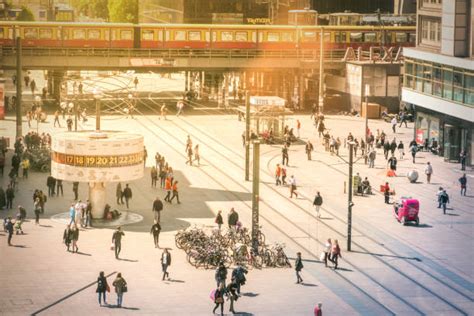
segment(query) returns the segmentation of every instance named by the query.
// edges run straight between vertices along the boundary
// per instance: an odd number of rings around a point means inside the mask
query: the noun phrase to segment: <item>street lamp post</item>
[[[16,41],[16,138],[22,137],[22,47],[21,38],[17,36]]]
[[[245,118],[246,127],[245,132],[245,181],[249,181],[250,156],[250,103],[250,98],[249,93],[250,92],[246,91],[245,100],[246,113]]]
[[[252,247],[255,253],[259,252],[258,251],[258,242],[259,220],[259,172],[260,166],[259,168],[260,160],[260,140],[253,140],[253,170],[252,203]]]
[[[318,104],[319,112],[323,113],[324,107],[324,54],[324,27],[321,27],[320,40],[320,47],[319,74],[319,93]]]
[[[100,92],[96,89],[93,90],[93,95],[95,100],[96,114],[96,131],[100,131]]]
[[[351,251],[352,219],[352,209],[353,205],[354,205],[352,201],[353,187],[353,150],[354,142],[349,142],[349,174],[348,185],[349,183],[348,192],[348,219],[347,224],[348,222],[347,231],[347,251]]]

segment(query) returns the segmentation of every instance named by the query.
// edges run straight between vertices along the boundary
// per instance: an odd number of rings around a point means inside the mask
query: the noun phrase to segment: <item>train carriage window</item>
[[[233,32],[229,31],[222,31],[221,34],[221,41],[233,41]]]
[[[402,43],[407,42],[407,33],[397,32],[395,34],[395,42],[398,43]]]
[[[216,42],[217,40],[217,32],[216,31],[212,31],[212,42]]]
[[[305,31],[307,32],[303,32],[303,37],[305,41],[312,41],[316,40],[316,34],[315,32],[311,32]]]
[[[66,28],[63,28],[62,31],[62,39],[64,40],[68,40],[69,38],[69,34],[70,30]]]
[[[238,42],[247,42],[248,40],[248,33],[246,32],[236,32],[235,36],[235,40]]]
[[[25,28],[24,31],[24,38],[27,39],[37,39],[38,37],[38,29],[34,28]]]
[[[81,29],[74,29],[72,33],[72,37],[74,40],[78,40],[85,39],[86,37],[85,30]]]
[[[331,42],[331,33],[329,32],[324,32],[323,37],[324,42]]]
[[[415,43],[416,41],[416,34],[414,33],[408,33],[408,39],[410,40],[407,40],[411,43]]]
[[[376,42],[377,37],[375,32],[368,32],[364,33],[364,42]]]
[[[335,35],[335,42],[338,43],[345,43],[346,41],[346,32],[336,32]]]
[[[174,33],[174,40],[177,41],[185,41],[186,39],[186,32],[184,31],[176,30]]]
[[[120,33],[120,39],[123,40],[132,40],[132,31],[130,30],[121,30]]]
[[[276,32],[268,32],[267,35],[267,41],[270,42],[278,42],[280,40],[280,36],[279,36],[280,34]]]
[[[148,40],[146,41],[150,40],[150,41],[154,39],[154,34],[153,30],[142,30],[142,39],[144,40]]]
[[[363,38],[363,34],[359,32],[356,33],[352,32],[350,34],[350,41],[353,42],[362,42]]]
[[[90,29],[92,30],[88,30],[88,39],[95,40],[101,39],[100,38],[100,30],[94,29]]]
[[[281,41],[284,42],[293,42],[293,33],[289,32],[282,32],[281,35]]]
[[[108,41],[109,39],[110,41],[110,31],[109,29],[105,29],[104,32],[104,39]]]
[[[52,39],[52,34],[53,34],[51,29],[43,29],[43,28],[39,30],[39,38],[42,39]]]
[[[189,31],[188,36],[188,40],[191,41],[201,41],[201,32],[199,31]]]
[[[0,39],[3,39],[4,37],[4,29],[2,28],[0,28]]]

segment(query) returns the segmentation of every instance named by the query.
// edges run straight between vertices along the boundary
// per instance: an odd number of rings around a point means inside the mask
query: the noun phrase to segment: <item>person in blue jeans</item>
[[[117,296],[117,307],[121,308],[120,307],[122,306],[123,298],[123,293],[127,292],[128,291],[127,286],[127,284],[124,278],[123,279],[121,273],[118,273],[116,278],[113,283]]]
[[[100,306],[102,306],[102,302],[101,298],[103,298],[104,304],[107,305],[106,298],[106,294],[107,290],[109,287],[107,283],[107,280],[105,276],[103,271],[101,271],[97,280],[97,286],[96,293],[98,293],[98,301]]]

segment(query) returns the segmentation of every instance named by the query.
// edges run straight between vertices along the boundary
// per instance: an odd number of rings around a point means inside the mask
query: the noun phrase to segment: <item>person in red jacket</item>
[[[173,194],[170,200],[169,201],[171,204],[172,202],[172,201],[176,196],[177,200],[177,203],[180,204],[178,190],[178,185],[177,187],[178,181],[174,181],[173,185],[172,186],[172,192]]]
[[[322,316],[322,303],[318,303],[314,309],[314,316]]]
[[[170,177],[167,177],[165,181],[165,189],[167,194],[166,195],[164,199],[166,201],[170,203],[171,203],[171,199],[170,201],[171,195],[172,186],[171,181],[172,181]]]

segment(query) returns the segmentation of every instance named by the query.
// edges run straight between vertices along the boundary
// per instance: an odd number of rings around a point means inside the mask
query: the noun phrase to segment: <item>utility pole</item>
[[[348,218],[347,225],[348,223],[347,230],[347,251],[351,251],[352,218],[352,210],[353,204],[352,200],[353,188],[353,148],[354,144],[353,142],[349,142],[349,165],[348,194]]]
[[[249,93],[250,92],[246,91],[245,100],[246,113],[245,118],[246,125],[245,136],[245,181],[249,181],[250,156],[250,98]]]
[[[22,47],[21,38],[17,36],[16,41],[16,138],[22,137],[22,79]]]
[[[319,71],[319,93],[318,104],[319,112],[323,113],[324,107],[324,54],[324,27],[321,27],[320,38],[320,50]]]
[[[252,247],[256,254],[258,251],[258,240],[257,236],[259,229],[259,181],[260,148],[260,141],[256,139],[253,143],[253,180],[252,185],[253,183],[252,190]]]

